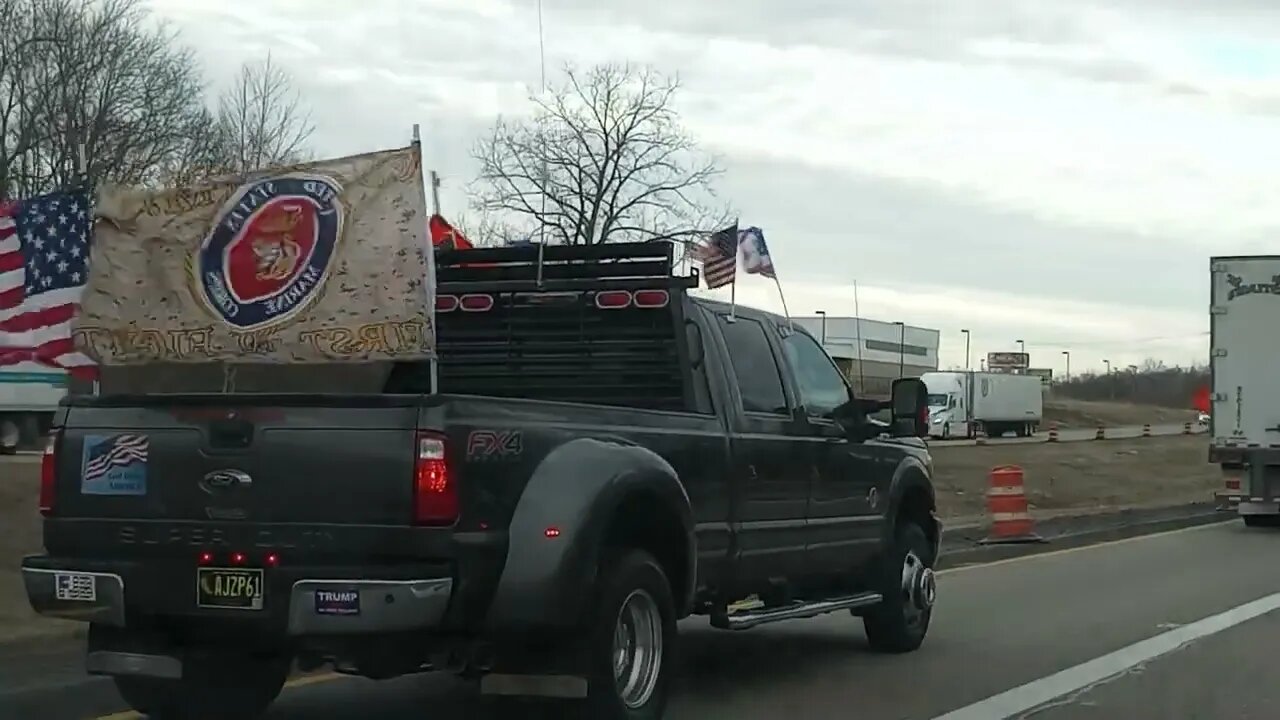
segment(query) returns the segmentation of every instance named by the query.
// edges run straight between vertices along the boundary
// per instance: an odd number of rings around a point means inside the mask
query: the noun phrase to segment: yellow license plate
[[[198,568],[196,593],[197,597],[197,606],[203,608],[263,610],[265,596],[263,570],[248,568]]]

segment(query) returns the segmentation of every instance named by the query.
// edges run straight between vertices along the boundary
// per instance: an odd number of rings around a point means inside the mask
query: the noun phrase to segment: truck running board
[[[714,613],[711,618],[712,626],[720,629],[733,630],[745,630],[761,625],[787,620],[808,618],[837,611],[852,609],[878,604],[882,599],[882,595],[874,592],[868,592],[855,595],[810,602],[797,602],[781,607],[730,613]]]

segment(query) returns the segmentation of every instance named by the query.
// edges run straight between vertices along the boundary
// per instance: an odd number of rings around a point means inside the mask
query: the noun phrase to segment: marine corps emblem
[[[327,279],[343,227],[343,207],[340,201],[341,185],[331,178],[307,174],[291,174],[257,180],[238,189],[217,214],[214,225],[198,251],[194,266],[197,293],[216,317],[240,330],[256,330],[285,322],[306,308],[318,295]]]

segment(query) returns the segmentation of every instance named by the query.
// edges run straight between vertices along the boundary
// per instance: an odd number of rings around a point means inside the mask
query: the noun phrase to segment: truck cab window
[[[834,410],[850,400],[851,395],[848,387],[835,365],[814,339],[802,332],[793,332],[786,336],[783,343],[789,364],[795,374],[800,396],[808,415],[815,417],[830,417]]]
[[[728,347],[728,353],[741,394],[744,411],[777,414],[787,414],[788,410],[779,369],[763,327],[758,321],[738,318],[731,323],[726,316],[719,314],[718,318],[722,334]]]

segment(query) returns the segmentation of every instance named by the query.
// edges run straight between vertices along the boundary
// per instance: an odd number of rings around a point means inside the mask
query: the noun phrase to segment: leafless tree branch
[[[152,22],[142,0],[0,0],[0,17],[4,17],[5,31],[0,34],[0,197],[24,196],[78,183],[82,169],[91,183],[107,180],[132,184],[149,184],[159,181],[166,165],[174,165],[188,143],[190,130],[202,113],[200,73],[191,53],[163,26]],[[80,148],[84,148],[85,167],[79,167]]]
[[[509,222],[525,228],[524,236],[542,229],[550,241],[573,244],[660,239],[682,242],[720,227],[710,223],[730,217],[729,209],[719,206],[713,185],[722,171],[715,159],[705,156],[682,127],[673,103],[680,83],[651,69],[622,65],[601,65],[582,73],[568,66],[563,84],[545,96],[533,96],[534,114],[529,120],[497,119],[491,134],[476,144],[473,154],[482,167],[471,187],[476,210],[511,218]]]

